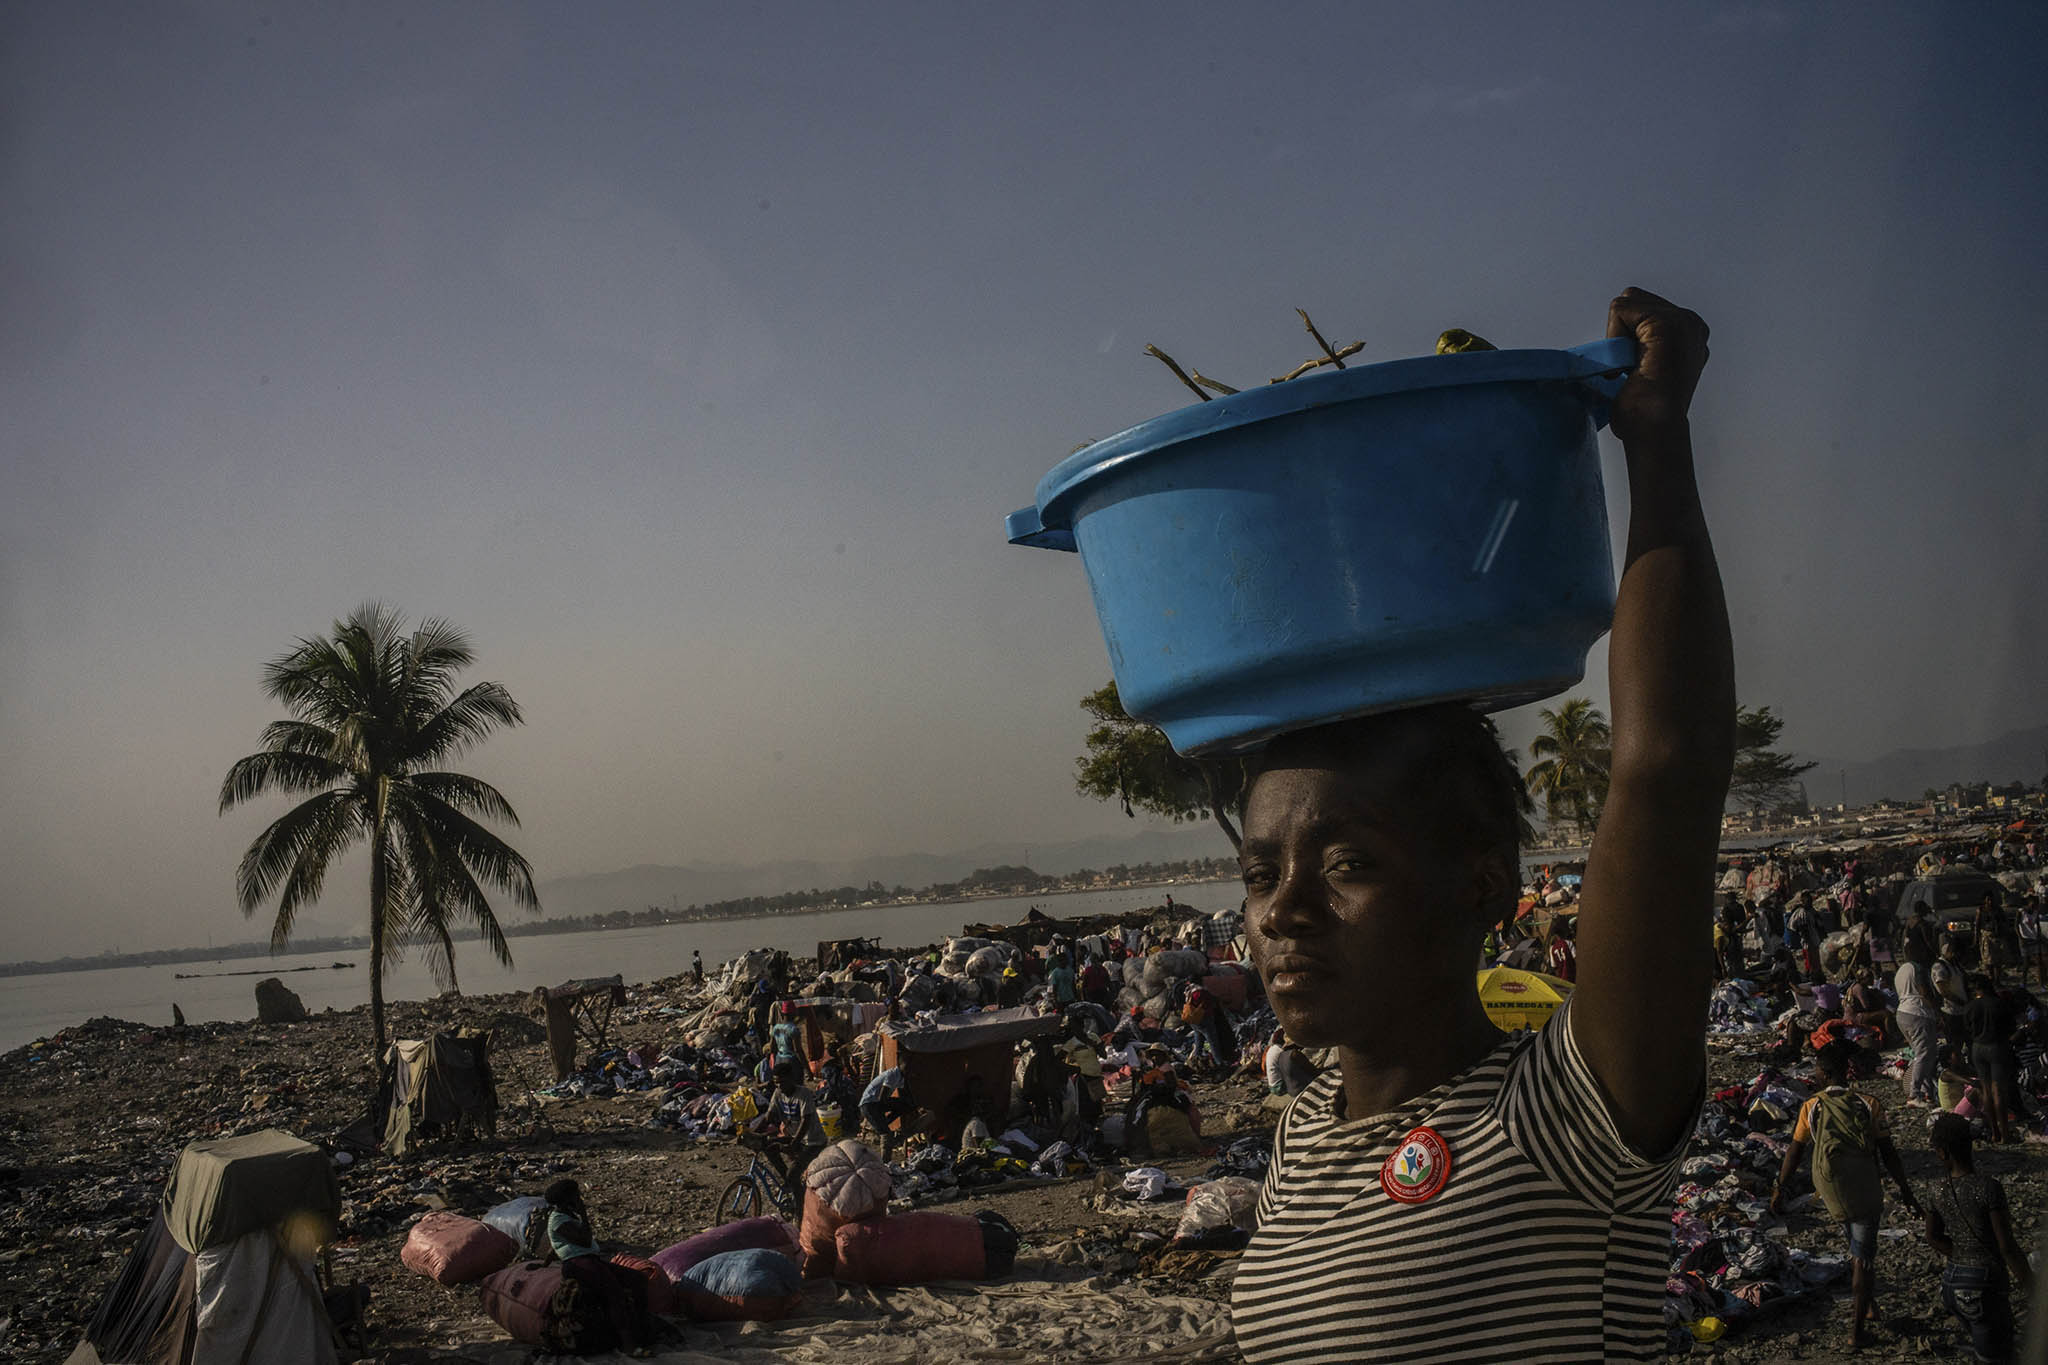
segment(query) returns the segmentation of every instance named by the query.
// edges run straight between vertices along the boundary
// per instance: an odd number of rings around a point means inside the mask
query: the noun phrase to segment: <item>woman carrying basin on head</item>
[[[1481,933],[1512,907],[1518,884],[1518,780],[1483,716],[1460,704],[1389,713],[1284,735],[1249,764],[1242,856],[1250,947],[1286,1035],[1307,1047],[1336,1046],[1338,1063],[1296,1097],[1280,1124],[1254,1236],[1233,1287],[1238,1344],[1252,1361],[1515,1360],[1525,1362],[1649,1358],[1663,1354],[1661,1306],[1675,1170],[1703,1095],[1706,1000],[1715,974],[1710,927],[1721,811],[1732,761],[1734,699],[1727,613],[1693,475],[1687,408],[1707,355],[1707,327],[1691,312],[1632,288],[1610,305],[1609,335],[1635,337],[1641,361],[1613,404],[1610,424],[1626,450],[1632,515],[1609,655],[1613,737],[1610,790],[1583,879],[1574,996],[1539,1033],[1503,1036],[1478,1002],[1473,969]]]

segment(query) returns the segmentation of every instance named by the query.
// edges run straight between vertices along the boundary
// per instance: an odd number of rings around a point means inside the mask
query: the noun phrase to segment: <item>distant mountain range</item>
[[[1845,799],[1852,808],[1886,798],[1916,800],[1928,787],[1945,790],[1951,783],[1982,781],[2039,783],[2048,771],[2048,725],[2009,732],[1985,743],[1942,749],[1899,749],[1863,763],[1822,759],[1805,777],[1809,800],[1815,805],[1830,805]]]
[[[1152,829],[1127,837],[1103,837],[1047,844],[993,843],[945,854],[915,853],[834,860],[794,860],[755,864],[696,862],[680,865],[643,865],[602,873],[556,878],[537,887],[549,917],[598,914],[663,905],[703,904],[743,897],[877,882],[916,890],[962,878],[978,868],[1026,863],[1040,873],[1057,876],[1080,869],[1229,856],[1228,844],[1212,823],[1200,822],[1173,829]],[[1865,805],[1884,797],[1912,799],[1929,787],[1944,788],[1957,781],[2038,782],[2048,768],[2048,725],[2011,732],[1981,744],[1942,749],[1900,749],[1873,760],[1854,762],[1824,759],[1805,777],[1810,801],[1819,806],[1842,800],[1845,779],[1849,805]]]
[[[549,918],[642,909],[649,906],[704,904],[751,896],[882,883],[883,887],[919,890],[934,884],[956,881],[980,868],[1027,864],[1038,872],[1053,877],[1077,870],[1231,856],[1229,845],[1214,823],[1202,822],[1165,830],[1151,830],[1127,837],[1106,837],[1026,846],[1015,842],[988,844],[946,854],[911,853],[836,860],[793,860],[749,865],[701,862],[678,865],[641,865],[609,872],[557,878],[539,883],[537,890]]]

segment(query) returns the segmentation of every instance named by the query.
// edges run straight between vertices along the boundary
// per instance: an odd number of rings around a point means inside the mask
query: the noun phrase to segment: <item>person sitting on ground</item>
[[[818,1096],[821,1105],[830,1104],[838,1106],[843,1113],[850,1114],[857,1108],[860,1089],[852,1073],[847,1044],[842,1041],[835,1041],[828,1046],[826,1054],[818,1069]]]
[[[1110,1041],[1112,1047],[1119,1050],[1131,1047],[1142,1048],[1159,1040],[1160,1035],[1158,1027],[1144,1013],[1141,1006],[1133,1006],[1126,1016],[1118,1022],[1111,1034]]]
[[[1782,1212],[1785,1186],[1791,1180],[1809,1146],[1813,1151],[1813,1184],[1831,1216],[1842,1225],[1852,1269],[1852,1322],[1848,1349],[1857,1350],[1868,1344],[1867,1321],[1873,1316],[1877,1290],[1874,1262],[1883,1205],[1879,1168],[1891,1176],[1907,1209],[1917,1217],[1921,1212],[1885,1123],[1882,1108],[1874,1098],[1848,1088],[1849,1064],[1855,1048],[1844,1039],[1822,1046],[1816,1060],[1827,1086],[1802,1104],[1769,1205],[1772,1213]]]
[[[552,1183],[543,1194],[548,1208],[548,1239],[550,1252],[561,1264],[564,1279],[576,1285],[578,1305],[572,1321],[553,1323],[559,1339],[543,1343],[565,1351],[580,1353],[620,1349],[637,1356],[646,1356],[655,1330],[647,1308],[647,1282],[638,1272],[606,1261],[591,1231],[589,1215],[576,1180],[564,1179]]]
[[[966,1077],[962,1088],[947,1105],[946,1132],[957,1149],[964,1144],[963,1134],[977,1123],[984,1129],[990,1128],[994,1107],[988,1095],[986,1079],[979,1073],[972,1073]]]
[[[1165,1106],[1188,1114],[1192,1109],[1192,1099],[1186,1085],[1174,1068],[1170,1052],[1163,1045],[1153,1045],[1145,1050],[1146,1069],[1132,1077],[1131,1089],[1124,1108],[1124,1129],[1127,1149],[1139,1155],[1149,1151],[1146,1124],[1148,1114],[1154,1107]]]
[[[1871,968],[1859,967],[1856,971],[1853,983],[1843,998],[1842,1016],[1849,1024],[1873,1032],[1876,1046],[1890,1046],[1892,1042],[1887,1031],[1891,1014],[1889,1003],[1873,983]]]
[[[1508,907],[1519,883],[1520,780],[1485,716],[1469,705],[1443,704],[1364,717],[1282,736],[1247,761],[1241,855],[1250,948],[1281,1026],[1304,1046],[1337,1048],[1337,1064],[1296,1096],[1279,1124],[1253,1236],[1231,1287],[1237,1346],[1250,1362],[1463,1359],[1561,1362],[1661,1356],[1672,1190],[1704,1096],[1713,881],[1735,733],[1732,652],[1718,575],[1694,479],[1687,409],[1706,356],[1706,327],[1695,314],[1633,289],[1610,305],[1609,334],[1637,340],[1641,357],[1610,409],[1629,472],[1629,540],[1608,652],[1613,722],[1608,796],[1582,878],[1574,993],[1540,1030],[1503,1034],[1478,999],[1474,969],[1480,933]],[[1576,1247],[1535,1260],[1513,1294],[1500,1293],[1501,1247]]]
[[[2013,1042],[2018,1020],[2013,1005],[1998,994],[1991,979],[1983,974],[1969,977],[1970,1001],[1963,1013],[1963,1027],[1970,1044],[1970,1062],[1975,1073],[1989,1140],[2000,1145],[2012,1140],[2008,1117],[2015,1112],[2018,1098],[2017,1065]]]
[[[1760,984],[1766,991],[1778,995],[1790,993],[1799,982],[1799,973],[1790,950],[1780,944],[1769,953],[1769,965]]]
[[[1303,1051],[1289,1040],[1283,1028],[1276,1027],[1265,1052],[1264,1061],[1265,1077],[1269,1095],[1289,1098],[1303,1091],[1318,1073]]]
[[[2014,1359],[2014,1329],[2010,1290],[2015,1281],[2023,1293],[2031,1293],[2033,1271],[2013,1232],[2005,1192],[1998,1179],[1974,1171],[1970,1122],[1952,1113],[1937,1116],[1929,1132],[1930,1147],[1945,1169],[1946,1177],[1932,1187],[1925,1218],[1925,1235],[1930,1246],[1948,1261],[1942,1277],[1942,1302],[1969,1332],[1975,1359],[1984,1362],[2004,1362]]]
[[[997,989],[997,1003],[1000,1009],[1014,1008],[1022,1004],[1026,989],[1022,975],[1015,963],[1005,965],[1001,973]]]
[[[1783,1069],[1797,1065],[1803,1060],[1812,1032],[1806,1017],[1795,1011],[1788,1011],[1781,1022],[1779,1035],[1765,1055],[1765,1066]]]

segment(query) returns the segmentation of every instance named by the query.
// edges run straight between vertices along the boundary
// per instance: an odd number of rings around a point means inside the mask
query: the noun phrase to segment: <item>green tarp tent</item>
[[[100,1305],[67,1365],[250,1365],[257,1361],[334,1365],[337,1353],[313,1266],[312,1253],[335,1232],[341,1200],[329,1157],[320,1148],[273,1128],[231,1139],[190,1144],[181,1154],[156,1212]]]
[[[191,1254],[230,1242],[251,1231],[271,1227],[292,1218],[312,1218],[322,1223],[315,1244],[329,1240],[340,1210],[339,1188],[329,1158],[321,1149],[280,1130],[268,1129],[235,1138],[189,1144],[182,1152],[161,1200],[167,1227],[179,1246]]]

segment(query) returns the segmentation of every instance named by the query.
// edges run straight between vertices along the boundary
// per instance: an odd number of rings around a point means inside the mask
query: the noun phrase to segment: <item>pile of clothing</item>
[[[1272,1139],[1269,1135],[1259,1134],[1238,1139],[1221,1150],[1205,1174],[1205,1179],[1215,1179],[1228,1176],[1244,1177],[1262,1181],[1270,1164],[1272,1155]]]
[[[1094,1171],[1096,1163],[1088,1153],[1065,1141],[1044,1140],[1018,1128],[1007,1129],[999,1138],[977,1137],[972,1124],[959,1151],[942,1142],[928,1144],[909,1153],[901,1164],[890,1166],[897,1199],[913,1203],[945,1202],[967,1191],[1019,1179],[1062,1180]]]
[[[661,1088],[671,1092],[662,1105],[665,1110],[675,1109],[713,1087],[727,1087],[747,1077],[755,1060],[744,1047],[716,1045],[698,1049],[683,1045],[668,1053],[645,1047],[607,1049],[586,1059],[580,1070],[561,1081],[540,1088],[534,1093],[541,1098],[603,1098]],[[679,1126],[669,1122],[654,1126]]]
[[[617,1094],[650,1089],[657,1085],[652,1073],[652,1060],[635,1051],[608,1049],[585,1060],[582,1068],[564,1079],[539,1088],[535,1093],[539,1097],[556,1099],[609,1097]]]
[[[1814,1294],[1847,1277],[1850,1263],[1844,1254],[1811,1252],[1791,1244],[1786,1223],[1768,1210],[1769,1195],[1786,1152],[1796,1112],[1811,1091],[1801,1081],[1768,1068],[1744,1085],[1721,1089],[1706,1103],[1682,1170],[1673,1217],[1673,1239],[1664,1310],[1673,1354],[1682,1354],[1694,1345],[1694,1324],[1713,1324],[1701,1340]],[[1800,1212],[1814,1196],[1806,1195],[1787,1206]]]
[[[690,1086],[678,1086],[668,1095],[645,1122],[648,1128],[678,1131],[689,1137],[703,1139],[731,1136],[736,1130],[730,1095],[721,1092],[701,1090]]]
[[[1781,1010],[1769,996],[1758,994],[1756,983],[1737,978],[1723,982],[1716,987],[1709,1003],[1709,1034],[1746,1034],[1769,1031]]]

